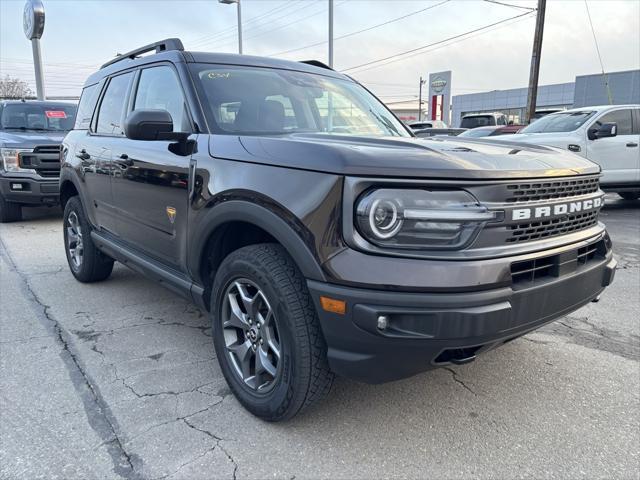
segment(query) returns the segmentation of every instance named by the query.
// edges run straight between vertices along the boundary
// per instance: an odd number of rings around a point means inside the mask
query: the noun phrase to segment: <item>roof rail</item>
[[[101,69],[126,59],[134,59],[142,54],[154,51],[157,53],[173,50],[184,51],[184,47],[180,39],[176,38],[169,38],[139,48],[126,53],[117,55],[115,58],[105,63],[100,67]]]
[[[334,69],[323,63],[317,60],[308,60],[304,61],[300,61],[299,63],[307,64],[310,65],[330,70],[334,71]]]

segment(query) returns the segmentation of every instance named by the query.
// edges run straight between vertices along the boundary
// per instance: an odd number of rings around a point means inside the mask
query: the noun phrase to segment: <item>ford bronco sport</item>
[[[0,100],[0,223],[12,222],[22,220],[22,206],[57,205],[59,198],[59,179],[61,143],[64,136],[73,126],[77,106],[68,103],[45,101]]]
[[[233,393],[251,413],[271,421],[287,419],[327,394],[335,374],[373,383],[403,378],[441,365],[461,364],[595,300],[613,279],[615,267],[609,237],[597,216],[604,196],[598,185],[599,168],[587,160],[554,148],[522,145],[505,147],[484,142],[423,140],[415,138],[389,110],[356,81],[314,61],[301,63],[240,55],[186,52],[178,39],[168,39],[116,57],[86,80],[75,128],[64,140],[60,193],[64,211],[64,243],[71,272],[82,283],[107,279],[116,260],[180,293],[210,313],[214,343],[220,367]]]

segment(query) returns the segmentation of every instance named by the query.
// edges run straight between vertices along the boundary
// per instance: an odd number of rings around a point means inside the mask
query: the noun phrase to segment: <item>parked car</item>
[[[64,246],[71,273],[82,283],[107,279],[116,259],[192,300],[210,314],[217,359],[232,392],[251,413],[270,421],[286,420],[326,395],[336,374],[372,383],[401,379],[433,367],[471,362],[477,355],[517,338],[599,297],[613,278],[615,267],[609,236],[597,217],[604,196],[598,185],[598,167],[585,159],[553,148],[525,145],[516,150],[480,140],[418,140],[387,108],[354,80],[321,64],[220,53],[184,52],[181,41],[170,38],[111,59],[86,80],[80,103],[83,114],[65,139],[60,193],[64,211]]]
[[[429,128],[433,128],[444,129],[448,128],[447,124],[443,121],[439,120],[431,120],[427,121],[422,121],[412,122],[407,125],[414,131]]]
[[[531,122],[532,122],[541,118],[547,115],[554,113],[561,112],[567,110],[564,108],[549,108],[545,109],[540,109],[536,110],[531,120]]]
[[[467,130],[458,135],[462,137],[469,137],[474,138],[515,134],[525,126],[523,125],[509,125],[505,126],[493,126],[479,127]]]
[[[599,164],[602,169],[601,185],[604,190],[618,192],[622,198],[631,200],[640,198],[640,105],[609,105],[605,106],[583,107],[564,111],[548,115],[531,124],[515,135],[509,137],[507,141],[513,141],[553,146],[568,150]]]
[[[456,136],[466,131],[466,129],[456,128],[425,128],[423,129],[415,130],[414,135],[418,137],[429,137],[441,135],[448,136]]]
[[[63,136],[72,128],[76,112],[76,106],[68,103],[41,101],[3,100],[0,104],[0,223],[18,221],[22,219],[22,207],[29,206],[54,205],[58,203],[59,191],[60,151]]]
[[[471,129],[486,126],[490,126],[501,125],[505,126],[508,124],[507,117],[503,114],[499,112],[492,113],[472,114],[463,116],[461,121],[460,128]]]

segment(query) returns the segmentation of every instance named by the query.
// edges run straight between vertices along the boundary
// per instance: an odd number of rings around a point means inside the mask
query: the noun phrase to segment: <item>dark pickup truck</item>
[[[0,223],[22,220],[22,206],[57,205],[59,200],[59,178],[61,143],[65,135],[73,126],[76,113],[76,106],[68,103],[45,101],[0,100]]]
[[[603,201],[599,166],[561,149],[516,144],[498,145],[482,140],[419,140],[385,106],[356,81],[317,62],[294,62],[243,55],[185,52],[179,39],[168,39],[116,57],[86,80],[75,128],[64,140],[60,191],[64,212],[64,245],[71,273],[81,282],[105,281],[117,260],[181,294],[209,312],[218,362],[231,390],[251,413],[272,421],[288,419],[321,398],[330,390],[334,373],[366,382],[388,382],[436,367],[473,361],[479,354],[507,343],[596,299],[612,281],[615,269],[609,236],[597,217]]]

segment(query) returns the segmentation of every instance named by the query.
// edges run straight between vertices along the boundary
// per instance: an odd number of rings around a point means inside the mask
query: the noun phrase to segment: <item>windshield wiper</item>
[[[26,130],[35,131],[57,131],[55,130],[51,130],[43,128],[39,128],[17,127],[3,127],[4,130],[13,130],[28,131]]]

